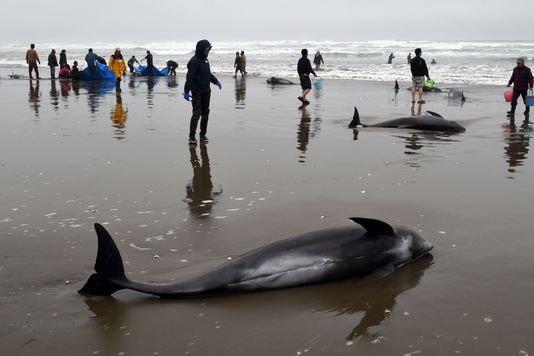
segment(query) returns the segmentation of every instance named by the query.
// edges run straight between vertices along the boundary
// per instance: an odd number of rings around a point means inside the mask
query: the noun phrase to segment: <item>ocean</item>
[[[406,41],[392,40],[347,42],[325,41],[287,41],[234,42],[226,41],[212,41],[213,48],[210,54],[210,60],[212,71],[218,74],[232,74],[235,52],[244,50],[247,56],[247,70],[250,75],[266,77],[275,76],[289,78],[296,78],[296,66],[302,47],[309,50],[311,60],[317,50],[321,51],[325,64],[319,74],[322,78],[379,81],[409,81],[410,77],[407,56],[410,51],[414,57],[414,49],[420,47],[429,67],[430,75],[437,83],[454,85],[471,84],[494,85],[505,85],[509,78],[517,57],[525,57],[528,65],[534,58],[534,41]],[[195,42],[111,43],[98,42],[92,43],[35,43],[42,63],[46,67],[46,60],[51,48],[55,48],[58,53],[62,49],[66,49],[69,63],[77,60],[83,69],[85,63],[83,59],[88,48],[92,47],[96,53],[107,59],[116,47],[120,47],[126,59],[133,55],[140,60],[149,49],[153,55],[156,66],[164,67],[167,60],[172,59],[179,63],[178,72],[185,73],[187,62],[194,52]],[[0,44],[0,78],[12,73],[26,74],[25,52],[29,47],[29,43]],[[385,62],[392,51],[396,57],[391,65]],[[430,64],[432,59],[436,59],[436,64]]]

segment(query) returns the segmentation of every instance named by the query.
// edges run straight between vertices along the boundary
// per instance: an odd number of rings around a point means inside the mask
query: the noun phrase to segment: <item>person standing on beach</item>
[[[40,79],[39,74],[37,62],[38,63],[40,64],[40,60],[38,56],[37,52],[35,49],[35,44],[32,43],[29,50],[27,50],[26,55],[26,61],[29,67],[29,75],[30,79],[33,79],[32,75],[32,71],[35,71],[36,77],[36,79]]]
[[[246,59],[245,52],[243,51],[241,51],[240,56],[240,71],[242,76],[246,76],[248,74],[246,70],[247,61]]]
[[[526,105],[526,97],[528,89],[533,90],[533,76],[530,68],[524,65],[524,58],[518,58],[516,62],[516,66],[513,70],[512,75],[508,83],[507,87],[510,87],[513,83],[513,95],[511,103],[511,110],[507,112],[508,116],[512,117],[514,116],[517,103],[519,96],[521,96],[525,105]],[[526,120],[528,120],[529,111],[530,107],[526,106],[526,109],[524,113],[527,117]]]
[[[59,64],[60,68],[62,68],[66,65],[69,63],[67,63],[66,50],[64,49],[62,49],[60,53]]]
[[[141,64],[139,63],[134,55],[132,55],[132,57],[128,60],[127,64],[129,68],[130,72],[130,73],[134,73],[135,68],[134,67],[134,63],[137,63],[139,65]]]
[[[147,53],[145,57],[140,61],[142,61],[146,60],[147,62],[146,71],[147,75],[152,76],[153,74],[153,56],[149,50],[147,50],[146,53]]]
[[[90,73],[91,79],[96,80],[97,78],[97,74],[96,61],[97,55],[94,53],[92,48],[89,48],[87,53],[85,57],[85,60],[87,63],[88,68]]]
[[[172,60],[168,60],[166,64],[167,64],[168,74],[169,76],[174,75],[172,76],[176,76],[176,68],[178,67],[178,63]]]
[[[421,48],[415,48],[415,57],[411,60],[410,64],[412,76],[412,103],[415,103],[415,94],[417,90],[419,94],[419,99],[418,103],[422,104],[426,102],[422,99],[423,93],[423,89],[425,85],[425,76],[429,81],[430,79],[427,66],[425,60],[421,56],[422,52]]]
[[[315,69],[318,70],[320,69],[321,64],[324,64],[324,61],[322,56],[320,52],[321,51],[317,51],[314,57],[314,59],[313,61],[316,67]]]
[[[120,85],[122,74],[125,72],[126,68],[126,64],[125,64],[123,56],[122,56],[120,48],[116,48],[113,54],[110,56],[109,61],[109,69],[115,74],[116,82],[116,91],[119,92],[121,91]]]
[[[82,73],[79,69],[78,66],[78,62],[76,61],[74,61],[71,70],[71,76],[73,81],[78,81],[81,79]]]
[[[234,65],[235,71],[233,78],[236,78],[237,74],[240,69],[241,65],[241,60],[240,53],[238,52],[236,52],[236,56],[234,61]]]
[[[311,72],[315,77],[317,76],[312,67],[310,62],[308,58],[308,49],[302,49],[301,52],[302,56],[299,60],[297,66],[297,70],[300,80],[302,90],[302,94],[298,98],[304,105],[308,105],[309,101],[306,99],[306,95],[311,91],[311,81],[309,76]]]
[[[192,116],[190,121],[189,140],[189,144],[196,144],[197,142],[195,137],[199,119],[200,119],[200,142],[203,143],[209,142],[206,136],[210,109],[209,110],[211,92],[210,83],[217,85],[222,90],[222,85],[212,73],[210,67],[208,56],[212,46],[208,40],[199,40],[196,45],[195,55],[189,61],[187,65],[188,70],[187,72],[183,95],[184,99],[188,101],[192,98]]]
[[[412,57],[411,55],[411,52],[410,52],[407,57],[407,62],[410,66]]]
[[[52,49],[51,52],[48,57],[48,65],[50,68],[51,79],[55,79],[55,67],[58,67],[58,63],[55,49]]]

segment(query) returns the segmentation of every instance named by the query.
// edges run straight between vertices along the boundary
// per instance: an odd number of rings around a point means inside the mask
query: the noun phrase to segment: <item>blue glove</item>
[[[219,82],[218,81],[215,85],[219,87],[220,91],[222,88],[222,84]]]
[[[186,92],[182,93],[183,96],[186,101],[190,101],[191,97],[190,93],[189,92]]]

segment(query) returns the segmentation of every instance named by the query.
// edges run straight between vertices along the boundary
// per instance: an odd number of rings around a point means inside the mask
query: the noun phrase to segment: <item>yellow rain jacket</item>
[[[120,78],[125,71],[126,69],[126,65],[122,56],[121,54],[119,58],[114,54],[110,56],[110,58],[108,64],[110,71],[114,72],[116,78]]]

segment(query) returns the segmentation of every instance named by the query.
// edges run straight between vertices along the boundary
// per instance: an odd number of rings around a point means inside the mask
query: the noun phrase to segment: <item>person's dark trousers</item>
[[[210,93],[192,93],[192,101],[193,113],[190,122],[190,130],[189,137],[194,139],[196,132],[197,127],[200,118],[200,136],[206,136],[208,121],[209,117]]]
[[[128,64],[128,66],[131,74],[132,73],[134,72],[134,66],[132,64]]]
[[[96,66],[91,66],[90,68],[89,66],[90,76],[91,74],[91,79],[95,80],[98,79]]]
[[[119,76],[117,79],[116,77],[116,89],[117,91],[121,91],[121,85],[120,87],[121,79]]]
[[[32,70],[34,70],[36,74],[36,78],[39,79],[39,73],[37,63],[29,63],[29,76],[31,80],[32,78]]]
[[[527,89],[521,90],[516,90],[514,87],[513,91],[513,95],[511,105],[511,112],[514,113],[518,103],[518,99],[520,95],[521,96],[523,100],[524,103],[526,104]],[[529,108],[530,107],[526,106],[526,112],[529,112]]]

